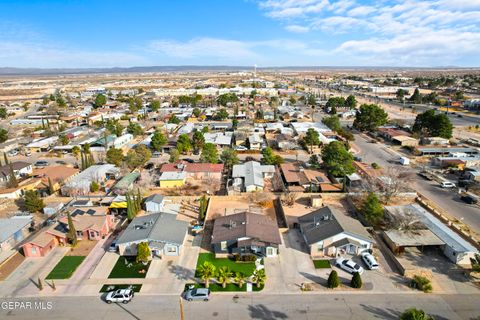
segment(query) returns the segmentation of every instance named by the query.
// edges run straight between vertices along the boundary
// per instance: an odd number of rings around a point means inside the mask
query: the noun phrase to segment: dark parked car
[[[478,203],[478,199],[475,197],[471,195],[463,195],[462,197],[461,195],[461,200],[468,204],[476,204]]]
[[[184,159],[183,160],[189,163],[193,163],[196,162],[192,159],[188,158]]]

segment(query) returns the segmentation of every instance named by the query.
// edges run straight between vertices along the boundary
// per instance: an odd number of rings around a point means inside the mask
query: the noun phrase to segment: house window
[[[368,248],[368,244],[363,244],[362,243],[361,248]]]
[[[175,253],[177,252],[177,248],[172,246],[171,246],[167,248],[167,252],[170,253]]]
[[[222,251],[226,251],[227,249],[227,243],[226,241],[222,241],[221,244],[221,249]]]
[[[274,255],[274,249],[270,247],[268,247],[267,250],[267,256],[271,256]]]
[[[32,254],[36,254],[37,252],[37,248],[35,247],[31,247],[31,252]]]

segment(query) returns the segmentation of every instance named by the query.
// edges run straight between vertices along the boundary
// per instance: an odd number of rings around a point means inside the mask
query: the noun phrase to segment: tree
[[[203,148],[204,144],[205,144],[205,140],[204,136],[202,132],[198,130],[196,130],[193,134],[192,139],[192,143],[195,150],[196,151],[198,151]]]
[[[141,109],[143,106],[143,102],[141,98],[139,97],[131,97],[129,100],[129,108],[132,113],[134,113]]]
[[[113,147],[109,149],[108,150],[106,154],[106,159],[107,163],[113,164],[118,167],[120,167],[122,163],[124,157],[123,155],[123,151],[120,149],[118,149]]]
[[[199,217],[201,221],[203,221],[205,217],[208,205],[208,198],[204,195],[200,198],[199,203]]]
[[[75,145],[72,149],[72,153],[76,158],[80,153],[80,147],[76,146]]]
[[[334,141],[323,147],[322,152],[322,158],[323,164],[328,173],[336,177],[344,177],[356,171],[353,165],[353,156],[345,147],[340,141]]]
[[[192,150],[192,146],[191,141],[188,135],[186,134],[182,134],[178,137],[177,142],[176,149],[181,153],[185,153],[190,151]]]
[[[202,111],[198,108],[194,108],[192,112],[193,115],[197,118],[200,116],[201,112]]]
[[[37,280],[38,284],[38,288],[41,292],[42,291],[44,287],[43,284],[42,279],[41,281],[40,277],[38,277],[38,282]]]
[[[0,127],[0,143],[2,143],[8,140],[8,131],[5,129]]]
[[[225,106],[226,106],[230,103],[238,102],[239,99],[235,93],[226,93],[218,96],[217,101],[220,105]]]
[[[2,107],[0,109],[0,118],[5,119],[6,119],[8,115],[7,110],[6,108]]]
[[[201,279],[204,280],[206,289],[207,288],[209,288],[210,279],[214,277],[216,272],[216,270],[215,266],[211,263],[207,261],[206,260],[203,264],[199,266],[198,270],[198,274]]]
[[[24,196],[24,200],[25,206],[28,211],[33,213],[36,212],[41,211],[45,206],[43,199],[40,198],[38,192],[35,190],[26,190]]]
[[[96,108],[97,108],[101,107],[105,105],[107,101],[106,97],[102,94],[98,94],[95,99],[94,106]]]
[[[402,101],[405,99],[405,95],[408,94],[408,91],[403,89],[398,89],[396,93],[396,96],[397,100]]]
[[[305,143],[310,146],[310,153],[313,153],[313,146],[317,146],[320,144],[319,133],[314,129],[313,128],[309,128],[306,133],[304,140]]]
[[[134,122],[130,122],[128,126],[127,127],[127,132],[133,135],[134,136],[138,136],[143,134],[143,130],[139,123]]]
[[[169,161],[170,163],[174,163],[178,161],[180,156],[180,152],[175,148],[174,148],[170,150],[170,154]]]
[[[357,103],[357,101],[354,95],[349,95],[345,101],[345,106],[351,109],[354,109],[356,107]]]
[[[90,191],[94,193],[98,191],[99,191],[100,187],[100,186],[96,181],[92,181],[90,185]]]
[[[105,127],[110,133],[115,135],[118,137],[120,137],[122,135],[124,128],[119,122],[118,120],[117,120],[110,119],[106,122]]]
[[[346,103],[345,98],[341,97],[332,97],[330,98],[329,98],[325,106],[327,112],[328,112],[331,114],[336,114],[338,108],[342,108],[345,107]]]
[[[377,105],[373,104],[362,104],[356,114],[355,120],[354,121],[353,126],[360,130],[365,131],[374,131],[380,126],[386,123],[388,119],[388,115],[382,108]]]
[[[48,181],[48,187],[49,193],[50,195],[54,194],[55,190],[52,182],[49,176]]]
[[[472,272],[480,272],[480,254],[475,254],[473,258],[470,258],[471,265],[472,269]]]
[[[73,220],[70,214],[71,213],[67,213],[67,219],[68,227],[67,238],[71,245],[74,246],[77,244],[77,232],[73,223]]]
[[[354,272],[351,281],[351,285],[353,288],[357,288],[357,289],[361,288],[363,284],[362,285],[362,280],[359,272]]]
[[[247,278],[244,273],[240,272],[236,272],[235,275],[234,281],[238,284],[239,288],[243,288],[243,286],[245,283]]]
[[[154,112],[157,112],[159,110],[160,106],[160,101],[158,100],[153,100],[152,102],[151,100],[149,107],[150,105],[150,109]]]
[[[333,288],[337,288],[340,284],[337,271],[333,270],[332,270],[329,275],[327,282],[327,287],[333,289]]]
[[[406,310],[401,314],[399,319],[402,320],[433,320],[433,318],[427,314],[422,310],[414,308],[411,308]]]
[[[252,279],[255,284],[256,282],[257,287],[260,287],[264,285],[266,280],[266,278],[265,269],[259,269],[255,270],[252,276]]]
[[[134,169],[138,167],[143,166],[150,160],[152,154],[148,147],[143,144],[139,144],[141,145],[137,145],[134,149],[129,150],[126,157],[125,158],[126,163],[130,169]]]
[[[149,247],[147,242],[142,242],[137,245],[137,251],[136,262],[138,263],[140,262],[147,263],[151,256],[151,251]]]
[[[431,109],[426,111],[421,114],[417,115],[412,130],[417,133],[423,136],[429,137],[430,136],[447,138],[448,139],[452,137],[453,126],[448,116],[442,113],[436,115],[434,110]]]
[[[284,162],[283,158],[281,156],[277,155],[275,155],[273,151],[270,147],[266,147],[266,148],[262,150],[262,163],[266,165],[279,165]]]
[[[63,145],[67,145],[69,143],[69,139],[66,135],[62,134],[60,135],[58,136],[60,137],[58,137],[61,144]]]
[[[233,167],[233,165],[240,163],[240,161],[237,155],[237,152],[234,150],[230,148],[228,148],[223,150],[220,156],[220,158],[226,168],[230,168],[229,169]]]
[[[222,121],[228,118],[229,115],[225,108],[223,108],[216,112],[213,117],[215,121],[216,120]]]
[[[322,122],[329,128],[334,131],[339,131],[341,128],[340,120],[338,116],[334,115],[331,116],[327,117],[326,117],[322,119]]]
[[[181,122],[180,119],[177,118],[175,114],[174,114],[169,118],[168,123],[173,124],[179,124]]]
[[[233,119],[232,120],[232,127],[235,131],[236,130],[238,126],[238,122],[240,122],[235,118]]]
[[[18,182],[13,168],[12,163],[7,164],[5,165],[9,165],[9,173],[8,177],[7,186],[9,188],[14,188],[18,187]]]
[[[422,101],[422,95],[420,93],[418,88],[417,87],[414,91],[414,92],[410,98],[408,99],[412,102],[416,104],[420,104]]]
[[[222,266],[218,269],[216,277],[218,281],[219,282],[220,282],[223,288],[226,288],[226,285],[231,282],[232,273],[228,267],[226,266]]]
[[[318,156],[316,154],[312,154],[314,155],[311,155],[309,160],[308,162],[312,167],[317,168],[318,168],[320,164],[319,161]]]
[[[381,221],[383,220],[384,214],[384,210],[376,194],[372,192],[370,192],[365,200],[364,200],[360,211],[364,216],[367,221],[373,225],[377,225]]]
[[[200,157],[200,161],[202,162],[216,164],[214,163],[218,163],[218,152],[216,146],[212,143],[207,143],[202,147],[202,152]]]
[[[167,142],[167,138],[165,136],[162,132],[157,130],[153,135],[150,143],[150,147],[154,150],[157,151],[161,151],[163,147]]]
[[[295,97],[292,95],[291,97],[290,95],[289,102],[291,105],[295,105],[297,101]]]

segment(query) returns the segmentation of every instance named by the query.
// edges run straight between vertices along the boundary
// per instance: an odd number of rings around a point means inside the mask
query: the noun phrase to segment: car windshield
[[[355,264],[354,267],[357,271],[360,267],[359,265]]]

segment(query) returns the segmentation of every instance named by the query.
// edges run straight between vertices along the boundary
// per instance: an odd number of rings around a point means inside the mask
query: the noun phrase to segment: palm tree
[[[205,287],[208,288],[209,286],[210,279],[214,277],[215,275],[216,268],[215,267],[213,264],[207,261],[205,263],[199,267],[198,272],[201,279],[205,281]]]
[[[241,289],[246,281],[246,276],[241,272],[236,272],[234,281],[237,283]]]
[[[216,278],[217,278],[218,282],[220,282],[221,283],[223,288],[226,288],[226,286],[231,280],[232,273],[228,267],[227,266],[223,266],[218,269],[218,270]]]
[[[263,269],[259,269],[261,270],[255,270],[253,274],[253,281],[256,283],[257,287],[260,287],[265,284],[266,278],[265,270]]]

